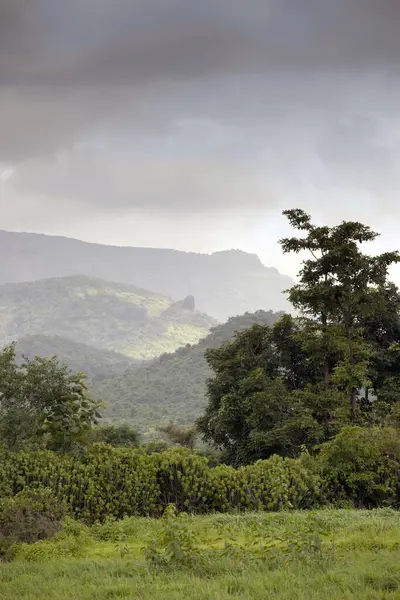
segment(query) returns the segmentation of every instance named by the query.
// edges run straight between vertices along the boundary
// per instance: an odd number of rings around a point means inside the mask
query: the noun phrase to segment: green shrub
[[[3,498],[0,503],[0,551],[5,557],[13,544],[20,542],[30,544],[53,537],[62,527],[62,522],[65,516],[65,506],[47,489],[26,489],[12,498]]]
[[[123,532],[121,525],[120,527],[121,521],[116,521],[115,517],[110,516],[105,519],[103,523],[98,522],[93,525],[90,529],[92,535],[95,539],[100,541],[115,542],[115,543],[119,541]]]
[[[170,505],[174,505],[178,511],[199,512],[204,512],[206,508],[210,487],[209,482],[209,478],[210,471],[207,459],[196,454],[193,454],[184,449],[174,449],[167,453],[161,453],[157,471],[157,483],[159,491],[158,503],[160,508],[163,509]]]
[[[12,555],[14,559],[32,562],[44,562],[67,556],[78,558],[84,556],[87,551],[88,547],[94,544],[92,533],[85,525],[80,522],[74,520],[67,516],[63,522],[62,526],[62,530],[55,534],[51,539],[42,540],[33,544],[21,543],[14,545]]]
[[[139,436],[137,432],[126,424],[122,424],[120,425],[111,425],[99,426],[91,429],[88,436],[89,443],[104,443],[115,447],[136,448],[139,444]]]
[[[166,507],[163,517],[162,529],[157,538],[152,541],[143,549],[146,560],[151,571],[170,570],[176,568],[193,568],[201,559],[201,555],[195,545],[195,538],[193,533],[189,527],[184,514],[177,515],[175,506],[172,504]]]
[[[95,444],[83,455],[62,455],[49,451],[15,453],[0,451],[0,495],[15,496],[15,500],[25,497],[18,495],[24,490],[39,491],[45,487],[66,507],[71,517],[89,524],[103,523],[102,535],[106,535],[107,524],[114,539],[117,534],[111,521],[133,516],[160,517],[168,505],[173,504],[178,512],[198,513],[255,510],[270,511],[313,508],[324,502],[338,506],[349,504],[359,507],[399,506],[400,436],[396,430],[387,428],[364,429],[353,427],[344,430],[335,438],[323,446],[317,458],[306,454],[297,459],[292,459],[275,456],[238,469],[224,465],[210,467],[207,458],[183,448],[170,449],[164,452],[148,454],[140,450],[117,448],[102,444]]]
[[[332,440],[323,445],[320,456],[323,473],[325,492],[328,500],[334,503],[351,501],[356,508],[371,508],[383,506],[398,507],[400,499],[400,433],[397,429],[376,427],[372,428],[347,427]]]
[[[287,459],[278,456],[274,456],[267,460],[261,460],[252,465],[236,469],[226,466],[216,467],[212,472],[212,509],[219,511],[228,511],[234,509],[243,510],[247,509],[276,511],[280,510],[310,508],[319,502],[321,482],[317,471],[309,469],[299,460]]]

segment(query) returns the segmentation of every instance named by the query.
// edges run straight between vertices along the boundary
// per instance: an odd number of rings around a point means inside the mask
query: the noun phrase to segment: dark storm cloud
[[[108,85],[134,83],[158,79],[184,79],[222,72],[263,72],[273,69],[370,68],[376,65],[388,67],[397,65],[400,49],[398,29],[400,22],[400,5],[398,0],[271,0],[232,0],[228,2],[175,0],[71,0],[63,3],[52,0],[2,0],[0,39],[0,83],[5,84],[35,84]]]
[[[170,121],[171,115],[168,91],[180,95],[185,83],[202,80],[210,87],[229,76],[247,76],[270,77],[280,73],[314,73],[371,70],[393,73],[400,63],[400,1],[394,0],[222,0],[73,0],[64,3],[50,0],[0,0],[0,159],[15,159],[33,154],[36,144],[39,155],[84,134],[124,108],[121,119],[126,123]],[[229,111],[229,100],[223,93],[218,112]],[[306,91],[307,101],[315,102],[312,88]],[[318,99],[318,103],[329,101],[329,95]],[[197,112],[201,109],[192,105],[188,109]],[[247,102],[253,102],[249,88]]]
[[[18,163],[13,184],[17,192],[38,194],[118,211],[131,207],[193,211],[242,206],[276,206],[287,192],[306,179],[316,186],[368,187],[373,196],[399,184],[397,173],[398,140],[377,139],[376,131],[390,128],[390,119],[399,106],[400,0],[149,0],[0,0],[0,161]],[[95,136],[104,138],[102,146],[82,146],[80,142]],[[182,134],[178,121],[192,121]],[[207,130],[207,120],[215,121]]]

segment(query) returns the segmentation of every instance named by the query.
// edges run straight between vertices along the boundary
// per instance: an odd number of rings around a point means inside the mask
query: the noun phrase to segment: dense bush
[[[116,447],[133,448],[139,446],[139,436],[137,432],[126,424],[121,424],[119,425],[105,425],[92,428],[88,435],[88,439],[89,443],[104,443]]]
[[[13,544],[20,542],[30,544],[53,537],[62,527],[62,523],[65,517],[66,509],[62,502],[54,496],[50,489],[32,489],[26,488],[13,497],[4,498],[0,499],[0,555],[6,556]]]
[[[400,469],[400,435],[393,429],[351,427],[323,446],[317,457],[305,455],[298,459],[289,459],[276,456],[238,469],[224,465],[212,468],[205,457],[182,448],[151,454],[138,450],[117,448],[99,444],[95,445],[83,456],[62,455],[48,451],[21,453],[0,452],[0,490],[5,495],[16,496],[28,488],[32,491],[48,488],[60,502],[65,503],[71,516],[92,523],[110,518],[120,519],[126,516],[160,516],[169,504],[174,504],[178,510],[192,513],[227,512],[234,510],[270,510],[309,509],[325,502],[336,504],[350,503],[357,507],[398,506],[400,499],[399,479]]]
[[[8,493],[14,495],[29,487],[33,489],[50,488],[60,501],[65,502],[72,516],[90,522],[101,521],[108,517],[121,518],[125,516],[160,516],[168,504],[174,504],[178,510],[199,513],[214,511],[224,512],[236,509],[248,509],[275,510],[293,508],[307,508],[318,500],[320,483],[318,477],[302,467],[301,462],[275,457],[237,470],[224,466],[211,469],[206,458],[185,449],[172,449],[166,452],[150,454],[128,449],[118,449],[102,445],[94,445],[85,456],[60,455],[47,451],[14,454],[4,451],[0,457],[0,490],[3,481],[8,481]]]
[[[285,459],[278,456],[274,456],[267,460],[257,462],[253,465],[236,469],[228,466],[220,466],[210,471],[212,501],[211,508],[215,510],[229,511],[233,508],[243,510],[266,510],[271,511],[309,508],[319,503],[321,482],[318,473],[304,467],[301,460]]]
[[[347,427],[332,440],[325,444],[319,457],[322,464],[324,484],[328,499],[334,503],[350,501],[356,508],[372,508],[382,506],[398,507],[400,500],[400,432],[393,428],[373,427],[375,428]]]

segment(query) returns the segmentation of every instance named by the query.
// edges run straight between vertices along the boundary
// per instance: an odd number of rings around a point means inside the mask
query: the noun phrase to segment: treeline
[[[177,510],[193,513],[222,512],[250,510],[273,511],[295,509],[310,509],[324,505],[366,507],[390,506],[398,507],[400,499],[400,437],[395,429],[366,428],[345,428],[336,438],[323,445],[317,457],[306,453],[296,459],[275,456],[245,467],[235,468],[224,465],[211,468],[206,458],[183,448],[149,454],[142,450],[119,449],[103,445],[95,445],[84,455],[76,456],[45,451],[22,453],[0,452],[0,490],[2,496],[15,497],[27,491],[48,489],[58,501],[67,507],[69,514],[88,523],[102,521],[108,517],[120,519],[126,516],[160,516],[169,504],[174,504]]]

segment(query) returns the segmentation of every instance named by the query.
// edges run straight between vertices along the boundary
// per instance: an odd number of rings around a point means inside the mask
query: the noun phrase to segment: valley
[[[105,402],[104,422],[129,424],[148,436],[159,425],[171,421],[187,426],[198,417],[205,403],[205,387],[209,372],[204,356],[204,351],[231,339],[235,332],[256,323],[271,325],[280,317],[287,303],[282,291],[292,280],[263,265],[257,256],[234,250],[207,255],[159,249],[116,247],[91,244],[72,239],[35,234],[0,232],[0,250],[9,255],[11,260],[0,265],[0,337],[4,345],[17,342],[17,356],[56,356],[74,372],[83,371],[88,379],[89,390]]]

